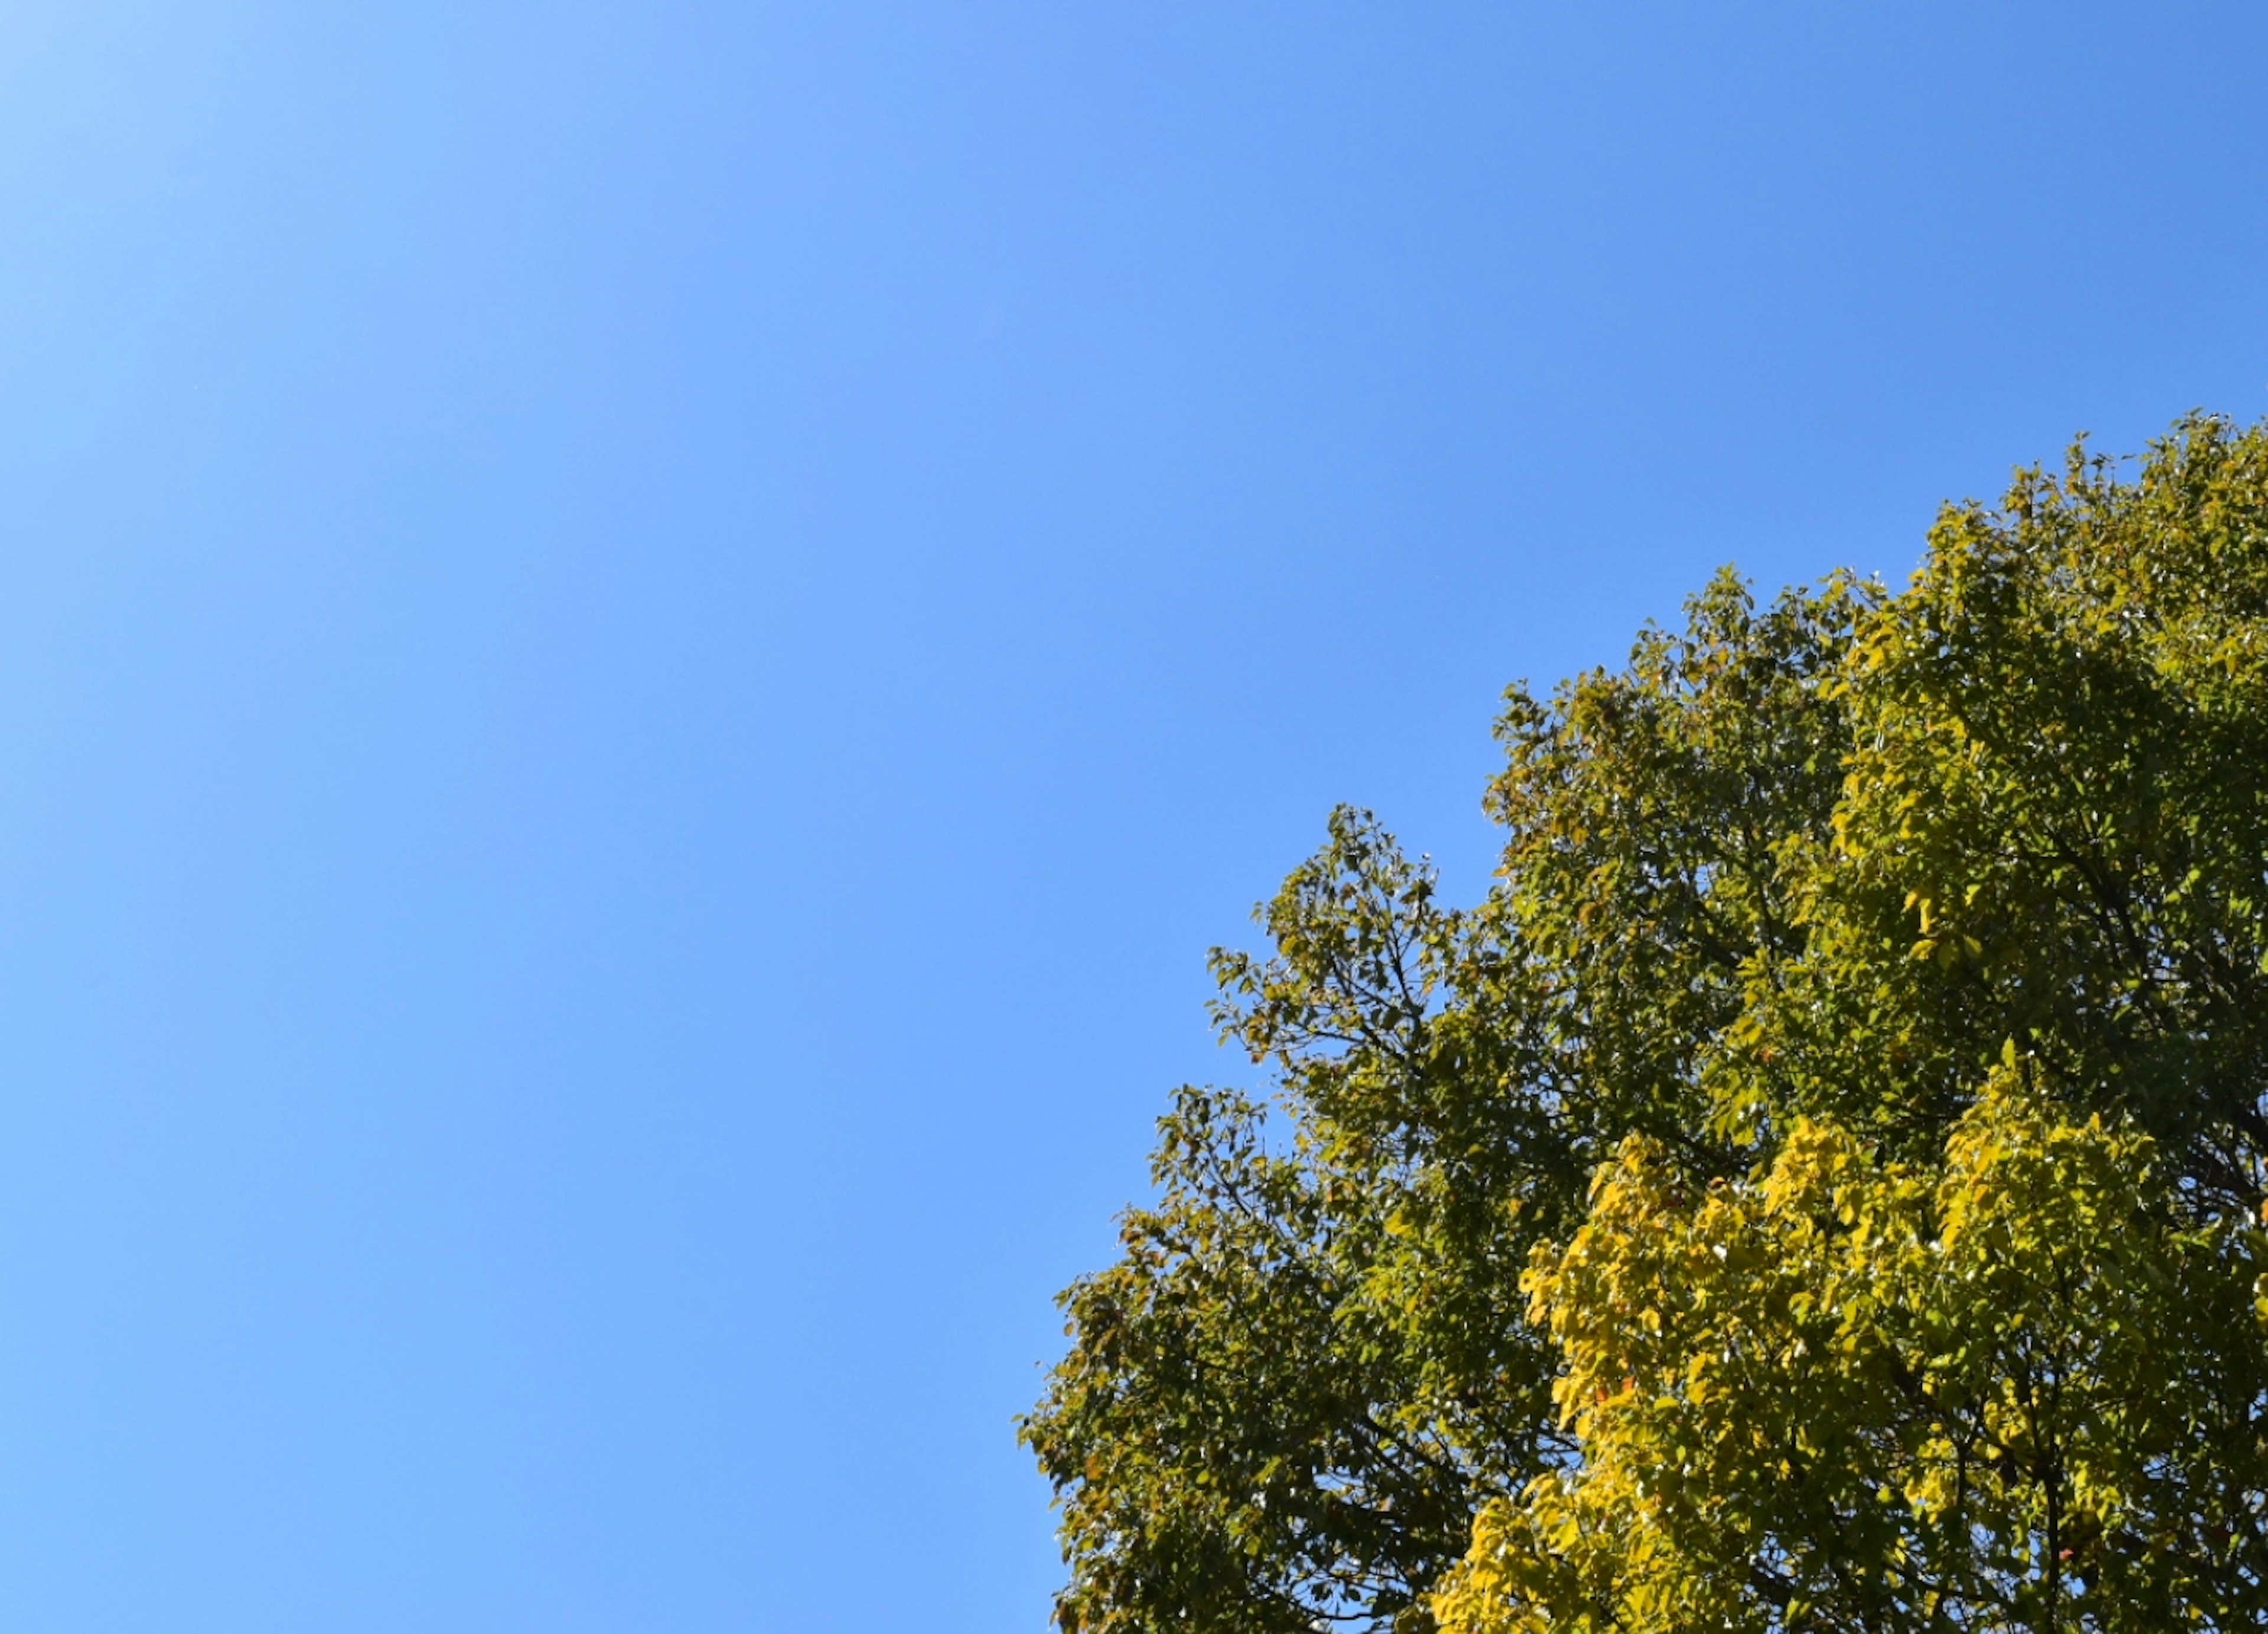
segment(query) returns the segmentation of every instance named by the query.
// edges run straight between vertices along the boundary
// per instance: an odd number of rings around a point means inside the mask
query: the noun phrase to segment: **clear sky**
[[[22,0],[0,25],[0,1623],[33,1631],[1039,1630],[1057,1572],[1046,1493],[1011,1431],[1060,1342],[1051,1292],[1108,1257],[1170,1086],[1240,1071],[1206,1032],[1202,958],[1317,840],[1334,801],[1371,805],[1468,898],[1486,882],[1489,725],[1501,686],[1608,661],[1727,560],[1771,587],[1845,563],[1904,576],[1940,499],[1985,494],[2082,430],[2129,451],[2191,406],[2268,413],[2268,11],[2257,6],[806,4]]]

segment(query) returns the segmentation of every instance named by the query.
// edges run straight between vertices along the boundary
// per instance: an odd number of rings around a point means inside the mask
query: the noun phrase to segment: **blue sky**
[[[1489,725],[1501,686],[1608,661],[1727,560],[1771,587],[1845,563],[1903,576],[1940,499],[1986,494],[2081,430],[2129,451],[2191,406],[2268,413],[2268,15],[2253,7],[494,4],[26,3],[0,17],[0,1613],[35,1630],[1036,1630],[1057,1574],[1045,1492],[1011,1432],[1060,1340],[1049,1294],[1107,1256],[1171,1084],[1238,1073],[1204,1027],[1203,957],[1315,842],[1334,801],[1371,805],[1469,897],[1487,879]]]

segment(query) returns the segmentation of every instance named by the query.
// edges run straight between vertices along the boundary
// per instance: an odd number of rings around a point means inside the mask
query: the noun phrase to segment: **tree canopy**
[[[2131,467],[2076,448],[2062,469],[2021,471],[2000,506],[1948,506],[1904,591],[1839,574],[1761,606],[1729,571],[1690,600],[1682,630],[1646,629],[1624,668],[1506,697],[1489,809],[1505,833],[1501,867],[1484,902],[1455,908],[1369,813],[1334,813],[1327,844],[1262,909],[1266,954],[1215,952],[1219,1027],[1266,1072],[1258,1090],[1185,1086],[1160,1123],[1153,1200],[1124,1214],[1123,1257],[1063,1294],[1071,1344],[1021,1433],[1057,1490],[1069,1576],[1057,1620],[1076,1634],[1756,1630],[2220,1630],[2268,1622],[2268,430],[2192,416]]]

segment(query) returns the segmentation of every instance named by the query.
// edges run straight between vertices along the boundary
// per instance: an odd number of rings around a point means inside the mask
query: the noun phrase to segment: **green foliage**
[[[1123,1258],[1064,1294],[1072,1344],[1022,1432],[1059,1492],[1071,1578],[1057,1612],[1071,1631],[1513,1630],[2230,1629],[2268,1620],[2268,1342],[2259,1296],[2268,1093],[2268,429],[2187,420],[2129,478],[2078,450],[2062,473],[2022,472],[2001,509],[1948,508],[1904,593],[1839,576],[1760,609],[1728,574],[1694,599],[1683,632],[1646,632],[1626,669],[1507,699],[1490,809],[1506,834],[1498,884],[1477,908],[1454,911],[1366,813],[1336,813],[1328,845],[1263,910],[1271,955],[1215,954],[1220,1026],[1273,1079],[1266,1098],[1186,1088],[1161,1127],[1155,1203],[1126,1215]]]

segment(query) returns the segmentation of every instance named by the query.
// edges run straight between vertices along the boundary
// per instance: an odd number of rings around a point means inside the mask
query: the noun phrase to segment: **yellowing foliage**
[[[2268,1370],[2251,1294],[2264,1246],[2256,1227],[2188,1222],[2146,1137],[2043,1107],[2007,1073],[1955,1126],[1939,1166],[1884,1164],[1840,1128],[1800,1121],[1760,1175],[1690,1196],[1650,1143],[1632,1139],[1598,1179],[1588,1218],[1563,1250],[1540,1250],[1528,1285],[1565,1361],[1554,1394],[1580,1459],[1483,1508],[1471,1551],[1433,1600],[1444,1634],[1523,1634],[1547,1630],[2164,1628],[2251,1625],[2267,1610],[2248,1549],[2235,1547],[2268,1477],[2252,1418]]]

